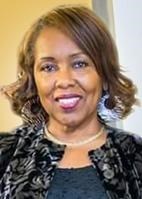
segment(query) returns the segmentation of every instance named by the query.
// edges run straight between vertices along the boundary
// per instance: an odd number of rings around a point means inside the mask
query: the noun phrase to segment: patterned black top
[[[74,169],[63,169],[59,168],[57,169],[53,178],[53,180],[50,187],[47,199],[94,199],[95,196],[95,199],[108,199],[108,198],[103,187],[95,169],[91,166],[88,166],[86,167]]]
[[[24,124],[10,133],[0,133],[0,199],[46,199],[48,195],[49,189],[51,192],[50,186],[52,186],[52,181],[57,170],[59,162],[60,162],[64,154],[65,146],[58,145],[46,139],[44,133],[44,124],[38,128],[36,127]],[[142,138],[133,134],[131,134],[120,129],[113,128],[108,126],[105,126],[107,133],[106,143],[99,148],[88,152],[88,157],[90,158],[92,166],[104,187],[106,194],[109,199],[142,199]]]

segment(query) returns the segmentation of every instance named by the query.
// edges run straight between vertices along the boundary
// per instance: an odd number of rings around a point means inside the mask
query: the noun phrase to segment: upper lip
[[[55,97],[56,102],[57,101],[61,99],[66,99],[78,97],[78,98],[82,98],[83,97],[79,94],[72,93],[68,94],[62,94]]]

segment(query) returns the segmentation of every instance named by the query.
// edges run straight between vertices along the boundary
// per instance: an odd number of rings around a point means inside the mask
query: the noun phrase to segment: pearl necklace
[[[78,147],[89,143],[95,140],[102,135],[102,134],[104,130],[104,126],[103,126],[98,133],[97,133],[88,139],[87,140],[83,140],[79,142],[75,143],[76,142],[65,142],[58,139],[51,134],[45,126],[45,133],[47,138],[53,142],[57,144],[64,145],[68,146],[66,147],[72,147],[70,148],[77,147]]]

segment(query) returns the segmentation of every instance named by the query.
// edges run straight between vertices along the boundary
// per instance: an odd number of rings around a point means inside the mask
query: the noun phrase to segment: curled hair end
[[[19,80],[18,80],[13,83],[9,85],[3,86],[0,87],[0,95],[7,97],[8,99],[12,99],[13,97],[13,93],[15,93],[15,92],[20,86],[21,85]]]

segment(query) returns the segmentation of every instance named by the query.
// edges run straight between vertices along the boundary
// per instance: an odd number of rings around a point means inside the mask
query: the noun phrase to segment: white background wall
[[[133,80],[136,84],[138,88],[138,96],[142,101],[142,1],[140,0],[113,0],[114,16],[115,33],[117,45],[118,47],[120,60],[120,64],[123,65],[126,72],[125,74],[132,78]],[[142,107],[138,107],[140,108],[135,108],[135,110],[128,118],[123,121],[123,128],[127,130],[131,131],[140,135],[142,135]]]

